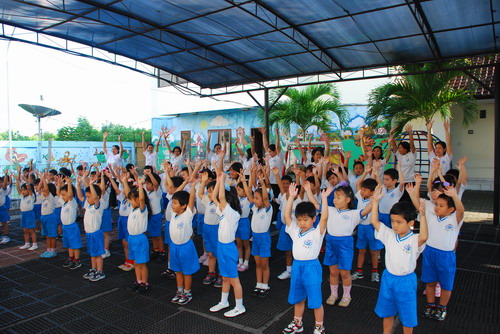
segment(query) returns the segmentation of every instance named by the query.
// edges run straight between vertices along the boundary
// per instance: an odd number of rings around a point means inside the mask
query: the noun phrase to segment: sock
[[[263,287],[262,286],[263,284],[261,283],[257,283],[256,286],[257,289],[262,289]]]
[[[222,292],[221,295],[221,299],[220,303],[225,305],[229,304],[228,303],[229,292],[225,293],[226,292]]]
[[[24,246],[30,245],[30,243],[29,242],[25,242]]]
[[[161,250],[159,251],[161,255],[162,253],[164,255],[165,254],[165,250]]]
[[[372,273],[378,273],[378,268],[372,268]]]
[[[184,293],[187,294],[191,294],[191,290],[184,290]]]
[[[292,266],[286,266],[286,269],[290,274],[292,270]]]
[[[153,251],[155,252],[159,252],[159,249],[158,248],[154,248]]]
[[[238,310],[242,310],[244,308],[243,303],[243,299],[235,299],[236,304],[235,308],[240,309]]]
[[[249,260],[244,260],[243,264],[248,267],[249,265]]]
[[[182,286],[178,286],[177,289],[177,291],[181,293],[184,292],[184,287]]]
[[[31,245],[33,246],[38,246],[38,244],[36,242]]]
[[[359,268],[359,266],[356,270],[357,272],[362,274],[363,272],[362,268]]]
[[[344,284],[343,289],[343,298],[351,298],[350,294],[351,288],[353,286],[345,286]]]
[[[239,264],[243,264],[243,258],[239,258],[238,261]]]
[[[270,288],[269,287],[268,284],[266,284],[262,283],[261,286],[261,288],[266,290]]]
[[[302,317],[294,317],[294,320],[297,325],[302,325]]]
[[[315,326],[322,327],[323,325],[323,321],[319,322],[315,322]]]
[[[337,297],[338,295],[338,284],[336,285],[330,285],[331,291],[331,293],[332,295]]]
[[[74,260],[73,261],[78,263],[79,261],[80,263],[80,259],[74,258]]]
[[[430,307],[436,307],[436,304],[434,303],[427,303],[427,306]]]
[[[69,257],[69,260],[72,261],[74,260],[74,257]]]
[[[438,308],[443,309],[441,310],[446,310],[447,306],[445,306],[438,304]]]

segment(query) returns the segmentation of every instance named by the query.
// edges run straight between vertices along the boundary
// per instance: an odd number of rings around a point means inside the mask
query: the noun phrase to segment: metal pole
[[[42,138],[41,121],[41,117],[37,116],[38,128],[38,137],[37,156],[37,162],[41,164],[42,162]]]
[[[494,76],[495,90],[494,96],[495,100],[495,132],[494,145],[495,143],[494,152],[494,191],[493,224],[498,226],[500,218],[500,151],[500,86],[500,64],[496,64]]]
[[[269,134],[270,130],[269,119],[269,89],[267,88],[265,89],[264,90],[264,105],[265,123],[267,138],[268,142],[269,140]]]

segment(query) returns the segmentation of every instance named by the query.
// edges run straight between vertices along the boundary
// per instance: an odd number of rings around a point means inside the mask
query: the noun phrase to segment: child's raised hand
[[[108,132],[104,132],[103,134],[103,138],[106,139],[108,136]]]
[[[312,191],[311,190],[311,185],[309,181],[304,181],[303,183],[303,187],[306,192]]]
[[[434,122],[435,121],[431,120],[426,124],[428,131],[429,133],[432,128]]]
[[[452,198],[457,196],[457,194],[456,190],[453,186],[449,186],[444,188],[444,194],[450,197],[452,197]]]
[[[463,167],[467,161],[469,157],[465,156],[463,157],[459,160],[457,165],[455,166],[459,169],[463,168]]]
[[[425,210],[426,205],[426,201],[425,199],[421,199],[420,201],[420,205],[419,210],[420,215],[425,215],[426,211]]]
[[[449,131],[450,125],[449,120],[445,120],[443,123],[444,129],[447,131]]]
[[[366,174],[370,174],[372,172],[373,168],[373,164],[368,164],[365,166],[365,170]]]
[[[145,175],[143,176],[139,178],[138,177],[138,182],[139,186],[143,186],[144,185],[146,176]]]
[[[350,159],[352,156],[352,152],[351,151],[347,151],[346,153],[345,151],[345,159]]]
[[[412,193],[414,191],[415,187],[412,183],[407,183],[405,186],[405,188],[408,193]]]
[[[295,198],[297,196],[298,192],[297,187],[295,182],[294,182],[290,184],[289,189],[289,195],[291,198]]]
[[[120,133],[118,136],[118,141],[121,141],[122,140],[122,136]]]
[[[376,201],[380,201],[383,196],[383,192],[384,190],[382,186],[380,185],[378,185],[375,190],[372,196],[372,198]]]
[[[418,173],[417,173],[414,175],[415,181],[417,184],[421,184],[422,182],[422,176]]]
[[[278,175],[279,173],[279,168],[277,167],[273,167],[271,170],[274,175]]]
[[[333,187],[332,187],[329,185],[327,189],[322,190],[321,195],[322,199],[327,199],[329,196],[333,191]]]
[[[405,126],[405,130],[408,134],[412,133],[413,129],[412,131],[412,126],[413,125],[409,124]]]

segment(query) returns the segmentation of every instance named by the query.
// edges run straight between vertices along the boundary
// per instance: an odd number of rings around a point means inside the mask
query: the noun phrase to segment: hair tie
[[[442,182],[439,180],[437,180],[432,183],[434,184],[438,184]]]
[[[225,186],[225,190],[227,191],[230,191],[230,187],[226,182]]]
[[[348,183],[345,181],[341,181],[339,185],[340,186],[348,186]]]
[[[450,183],[448,182],[443,182],[443,184],[445,187],[449,187],[450,185]]]

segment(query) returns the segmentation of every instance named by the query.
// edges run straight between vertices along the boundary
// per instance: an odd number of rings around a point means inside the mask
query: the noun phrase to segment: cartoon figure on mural
[[[204,143],[206,140],[201,132],[197,132],[194,136],[194,140],[191,145],[195,147],[196,147],[196,152],[195,156],[196,158],[200,158],[204,156],[204,148],[205,144]]]
[[[71,157],[70,156],[70,152],[66,150],[63,156],[64,157],[59,158],[57,161],[59,165],[59,166],[63,167],[74,163],[77,156],[76,154]]]
[[[28,158],[28,155],[24,153],[21,154],[17,153],[16,148],[12,148],[12,154],[11,156],[10,148],[7,148],[6,152],[5,157],[8,162],[12,162],[16,164],[20,164]]]
[[[243,127],[239,127],[236,132],[237,135],[235,143],[235,144],[239,145],[238,144],[242,147],[246,147],[248,144],[248,142],[245,137],[245,131]]]

